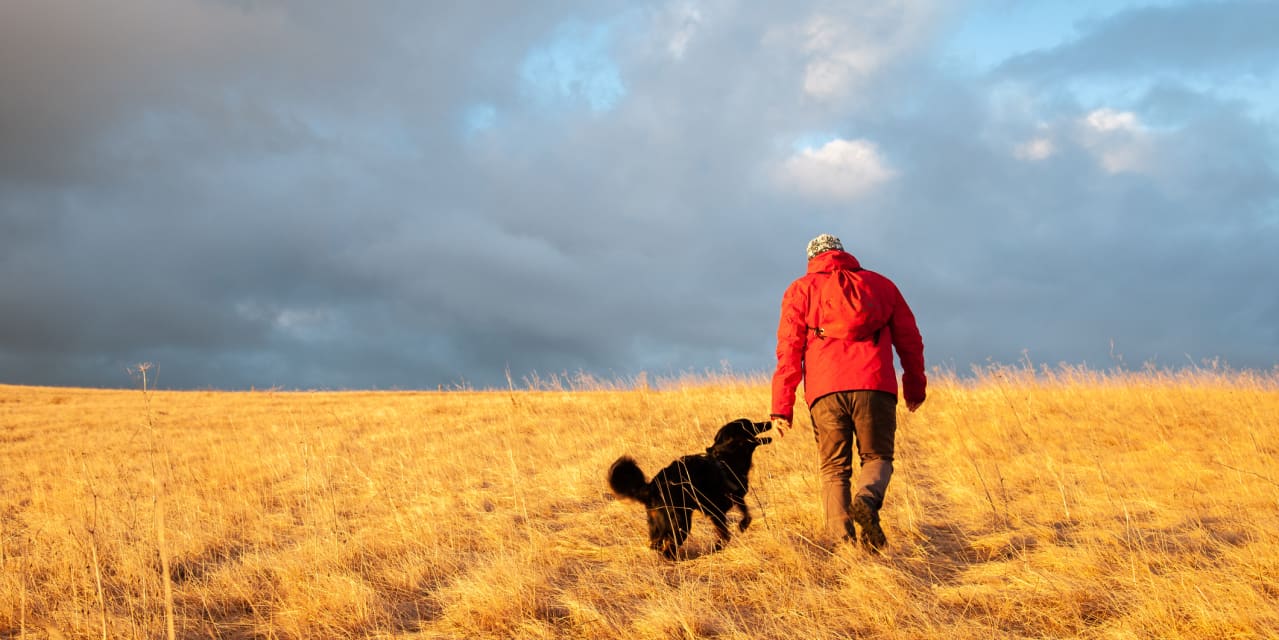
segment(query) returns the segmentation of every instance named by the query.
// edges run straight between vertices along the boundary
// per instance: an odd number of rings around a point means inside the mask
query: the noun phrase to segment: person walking
[[[895,349],[903,370],[901,388],[907,409],[913,413],[927,398],[923,343],[914,315],[896,285],[885,276],[862,268],[857,258],[844,251],[840,238],[825,233],[808,242],[806,274],[792,282],[783,295],[777,337],[777,367],[772,380],[771,418],[782,436],[791,427],[798,384],[802,381],[817,443],[822,500],[827,530],[839,540],[857,541],[874,553],[887,544],[879,516],[893,469],[898,383],[892,355]],[[861,464],[854,493],[852,480],[854,445]],[[861,529],[858,538],[854,523]]]

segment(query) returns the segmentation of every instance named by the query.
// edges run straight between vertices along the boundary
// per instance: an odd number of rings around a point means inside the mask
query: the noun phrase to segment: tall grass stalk
[[[172,584],[172,575],[166,537],[165,508],[168,497],[168,468],[167,459],[162,472],[157,453],[160,443],[157,435],[148,382],[148,372],[153,366],[149,363],[138,364],[136,370],[141,378],[141,389],[145,405],[145,412],[150,445],[148,449],[149,459],[152,472],[153,507],[156,542],[160,565],[164,604],[165,630],[168,640],[176,639],[176,630]]]

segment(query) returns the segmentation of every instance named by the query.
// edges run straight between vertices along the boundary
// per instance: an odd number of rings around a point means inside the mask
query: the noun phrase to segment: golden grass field
[[[702,451],[719,425],[736,417],[764,418],[768,405],[767,379],[731,375],[615,385],[557,379],[510,391],[379,392],[157,392],[0,386],[0,638],[164,638],[170,621],[179,638],[1104,638],[1276,638],[1279,628],[1279,371],[1261,374],[1212,370],[1128,373],[990,368],[969,379],[934,374],[928,401],[917,414],[900,413],[897,468],[883,514],[890,547],[879,557],[832,541],[822,532],[813,440],[805,414],[787,437],[758,450],[749,498],[755,525],[716,554],[710,524],[696,515],[686,560],[668,563],[648,549],[643,508],[611,497],[603,473],[618,455],[630,452],[650,475],[677,456]]]

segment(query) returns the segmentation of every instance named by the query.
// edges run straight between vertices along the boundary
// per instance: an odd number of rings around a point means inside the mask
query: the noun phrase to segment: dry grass
[[[579,638],[706,638],[1279,637],[1279,427],[1279,376],[1210,371],[1109,375],[1079,370],[991,369],[968,381],[938,375],[923,411],[900,416],[898,465],[884,517],[891,548],[879,558],[829,541],[821,532],[812,437],[799,431],[759,452],[752,480],[756,524],[721,553],[710,553],[711,527],[698,517],[687,561],[669,564],[647,549],[642,509],[609,496],[602,473],[617,455],[631,452],[650,473],[675,456],[704,449],[714,429],[729,419],[766,413],[767,383],[729,377],[617,386],[538,381],[531,390],[508,392],[156,392],[0,387],[0,637],[164,637],[166,624],[159,533],[171,564],[176,633],[183,638]]]

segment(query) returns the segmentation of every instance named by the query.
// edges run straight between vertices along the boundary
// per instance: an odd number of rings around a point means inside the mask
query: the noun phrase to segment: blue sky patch
[[[539,101],[546,104],[585,103],[593,112],[611,111],[627,93],[618,67],[611,57],[612,27],[607,23],[589,24],[573,18],[560,23],[547,42],[531,49],[525,57],[521,66],[521,79],[525,88]]]
[[[470,105],[464,111],[462,117],[462,124],[464,135],[473,135],[492,128],[496,125],[497,117],[497,109],[493,104],[480,102]]]

